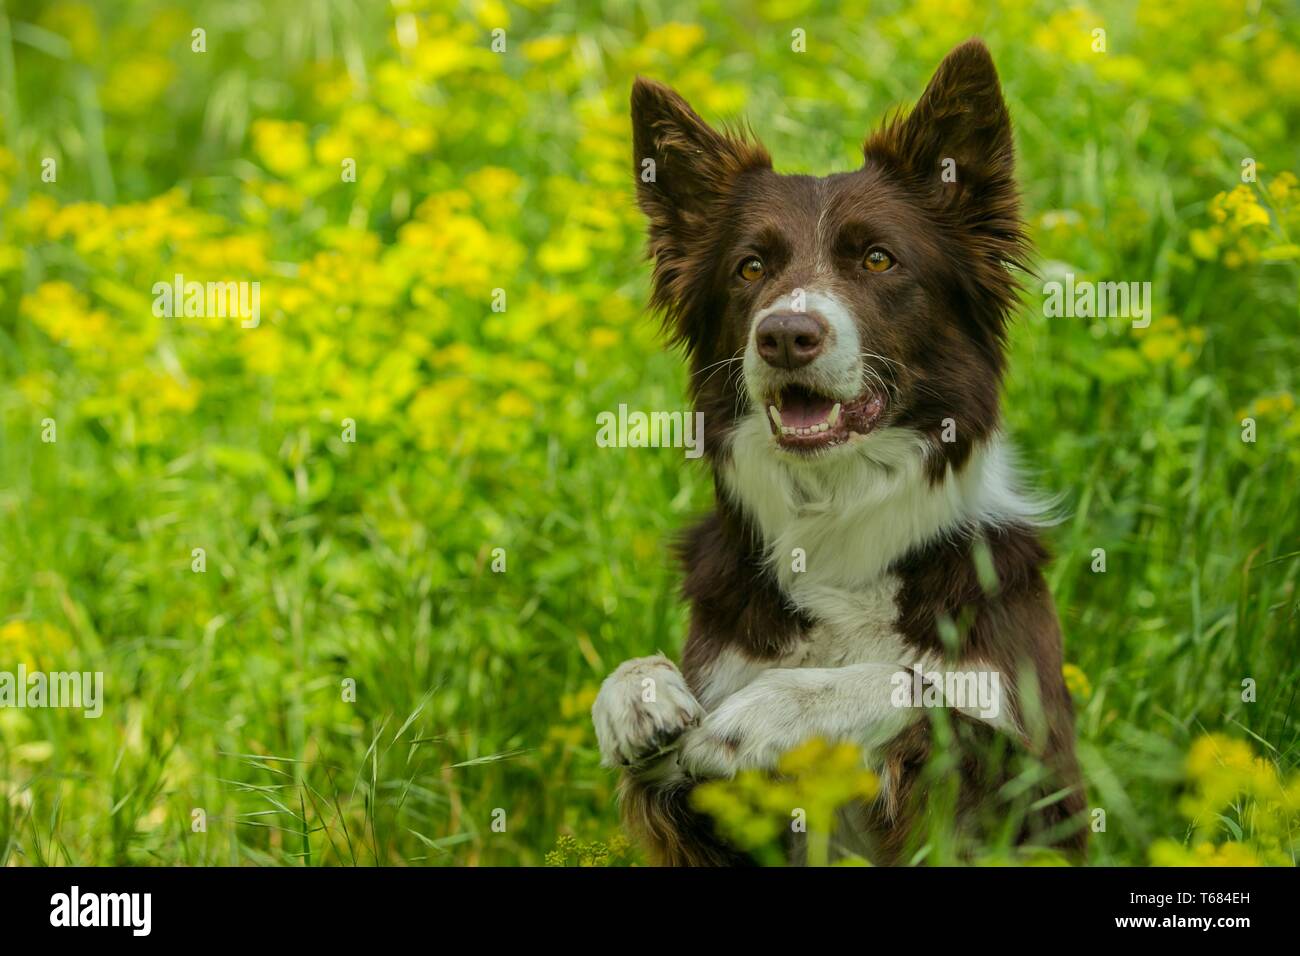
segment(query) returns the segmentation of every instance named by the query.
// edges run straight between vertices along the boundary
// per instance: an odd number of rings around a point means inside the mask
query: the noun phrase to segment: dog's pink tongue
[[[797,394],[792,395],[787,393],[783,398],[783,406],[780,410],[781,421],[784,426],[795,428],[810,427],[825,421],[834,405],[832,401],[816,397]]]

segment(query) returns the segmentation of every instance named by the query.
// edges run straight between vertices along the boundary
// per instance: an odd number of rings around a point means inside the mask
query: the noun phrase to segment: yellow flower
[[[1288,45],[1279,48],[1262,58],[1261,66],[1269,86],[1274,94],[1294,102],[1300,99],[1300,50]]]
[[[1185,767],[1191,791],[1179,801],[1180,810],[1192,825],[1194,847],[1190,850],[1168,841],[1152,846],[1152,860],[1159,865],[1241,865],[1251,860],[1264,865],[1288,865],[1293,851],[1293,835],[1300,827],[1300,773],[1284,781],[1274,764],[1256,757],[1250,743],[1213,732],[1196,740],[1189,749]],[[1232,837],[1245,848],[1227,841],[1215,847],[1213,838],[1223,827],[1220,821],[1230,812],[1238,817]]]
[[[1092,689],[1089,679],[1084,671],[1076,665],[1071,663],[1064,663],[1062,669],[1062,674],[1068,691],[1072,694],[1086,699],[1092,696]]]
[[[22,272],[26,262],[26,253],[20,247],[5,245],[0,245],[0,275],[11,272]],[[0,202],[3,202],[3,186],[0,184]]]
[[[1169,839],[1162,839],[1153,844],[1150,851],[1151,865],[1166,867],[1195,867],[1202,866],[1225,867],[1253,867],[1262,865],[1256,851],[1246,844],[1230,841],[1217,845],[1206,842],[1187,847]]]
[[[479,201],[493,201],[512,193],[520,187],[522,181],[519,175],[512,170],[500,167],[485,166],[464,177],[464,185],[469,194]]]
[[[287,347],[284,337],[273,327],[268,326],[258,330],[258,334],[239,337],[239,349],[249,370],[256,374],[267,375],[276,375],[284,365]]]
[[[509,28],[511,20],[509,10],[501,0],[474,0],[474,12],[475,18],[479,25],[487,29]]]
[[[587,230],[572,224],[566,224],[543,245],[538,253],[538,264],[544,271],[556,274],[580,272],[591,262],[591,244]]]
[[[662,52],[673,58],[680,58],[687,55],[704,41],[706,35],[704,29],[696,24],[688,24],[677,22],[670,22],[653,30],[644,38],[643,45],[648,49]]]
[[[1203,779],[1222,768],[1247,769],[1253,765],[1254,756],[1249,744],[1220,733],[1213,733],[1204,736],[1195,741],[1190,749],[1186,762],[1187,771],[1193,779]]]
[[[334,128],[324,132],[315,143],[315,155],[318,162],[332,170],[337,169],[341,170],[343,160],[348,159],[356,160],[359,152],[357,142],[349,130],[338,128]]]
[[[1290,392],[1283,392],[1275,395],[1258,397],[1252,402],[1248,409],[1240,409],[1237,417],[1251,417],[1269,419],[1281,418],[1288,415],[1296,409],[1296,399]]]
[[[567,53],[570,47],[570,38],[563,36],[548,36],[526,41],[522,46],[524,56],[531,62],[535,64],[541,64],[558,58]]]
[[[788,20],[793,17],[800,16],[806,13],[814,6],[815,0],[762,0],[758,5],[759,15],[771,22],[778,22]]]
[[[425,81],[436,80],[472,69],[476,66],[486,68],[499,68],[500,57],[492,53],[480,40],[478,28],[468,22],[459,30],[447,28],[437,29],[427,26],[421,30],[418,43],[412,55],[412,65],[416,74]]]
[[[259,196],[269,208],[298,213],[303,210],[306,198],[302,192],[289,185],[279,182],[272,181],[253,185],[250,190]]]
[[[150,405],[162,412],[173,412],[188,413],[194,409],[198,400],[198,388],[191,382],[182,382],[167,374],[151,374],[144,380],[147,384]]]
[[[496,401],[496,411],[503,418],[530,418],[534,411],[534,405],[528,398],[521,393],[512,389],[503,393]]]
[[[1237,186],[1230,192],[1217,194],[1211,201],[1209,209],[1211,218],[1220,223],[1230,223],[1235,230],[1242,231],[1257,226],[1267,227],[1270,221],[1267,211],[1261,206],[1255,193],[1251,188],[1243,184]]]
[[[32,294],[24,296],[20,304],[20,311],[54,341],[79,351],[97,351],[104,343],[109,334],[109,320],[105,313],[92,309],[86,296],[65,281],[56,280],[41,284]]]
[[[70,663],[69,656],[74,649],[71,637],[59,627],[44,621],[33,621],[17,618],[0,625],[0,661],[22,663],[30,670]]]
[[[452,377],[432,384],[422,389],[413,396],[408,409],[421,448],[427,450],[448,445],[455,439],[456,435],[450,434],[445,424],[447,409],[475,407],[471,400],[472,384],[466,377]],[[465,422],[461,430],[470,427],[470,422]]]
[[[1099,18],[1084,6],[1077,5],[1054,14],[1033,33],[1033,44],[1049,54],[1078,63],[1087,61],[1098,54],[1093,53],[1093,30],[1102,26]]]
[[[871,801],[879,792],[878,777],[864,766],[862,751],[857,745],[846,742],[833,744],[815,737],[785,754],[779,762],[778,779],[757,770],[744,771],[731,780],[712,781],[698,787],[691,798],[698,809],[711,815],[738,844],[778,863],[777,838],[796,818],[804,818],[810,838],[809,862],[826,863],[826,840],[834,826],[835,810],[854,801]]]
[[[116,62],[110,71],[100,91],[101,101],[108,112],[142,114],[152,108],[174,80],[176,70],[171,61],[161,55],[153,53],[144,53]]]
[[[407,126],[401,128],[398,139],[404,152],[410,155],[418,155],[429,151],[435,146],[435,132],[433,128],[426,126]]]
[[[281,177],[290,177],[306,168],[312,159],[305,124],[295,121],[283,121],[265,118],[254,121],[250,129],[254,151],[267,169]]]
[[[1297,177],[1289,171],[1283,171],[1273,178],[1267,188],[1270,197],[1277,205],[1288,205],[1299,193]],[[1297,69],[1300,70],[1300,64],[1297,64]]]

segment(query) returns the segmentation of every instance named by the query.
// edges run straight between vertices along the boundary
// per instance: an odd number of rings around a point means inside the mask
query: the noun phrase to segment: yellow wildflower
[[[643,44],[648,49],[662,52],[673,58],[680,58],[687,55],[704,41],[706,35],[704,29],[696,24],[686,24],[678,22],[670,22],[653,30],[644,37]]]
[[[1092,696],[1092,688],[1089,679],[1084,671],[1076,665],[1071,663],[1064,663],[1062,669],[1062,673],[1067,689],[1072,695],[1087,698]]]

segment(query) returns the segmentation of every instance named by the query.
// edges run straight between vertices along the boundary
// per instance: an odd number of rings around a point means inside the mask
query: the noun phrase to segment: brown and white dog
[[[1062,678],[1061,632],[1041,570],[1047,556],[1035,533],[1043,510],[1019,490],[1012,455],[998,425],[1005,333],[1028,249],[1015,181],[1011,125],[991,56],[980,41],[969,41],[948,54],[911,114],[897,116],[866,141],[860,170],[821,177],[776,174],[766,150],[746,134],[713,130],[670,88],[638,78],[631,99],[639,206],[648,216],[654,303],[689,358],[693,399],[705,418],[705,449],[715,476],[716,510],[686,534],[681,547],[692,619],[680,671],[663,655],[626,661],[604,682],[592,713],[605,764],[625,768],[621,795],[626,819],[661,864],[728,864],[747,860],[690,807],[694,783],[751,768],[774,769],[781,754],[814,737],[858,743],[882,777],[883,795],[851,816],[836,841],[879,862],[906,861],[931,788],[922,772],[933,748],[931,714],[899,699],[900,675],[999,677],[1007,705],[993,710],[941,697],[962,752],[953,767],[960,784],[953,817],[975,821],[1009,777],[984,763],[991,740],[1044,766],[1033,814],[1015,824],[1015,839],[1081,848],[1083,797],[1073,751],[1073,715]]]

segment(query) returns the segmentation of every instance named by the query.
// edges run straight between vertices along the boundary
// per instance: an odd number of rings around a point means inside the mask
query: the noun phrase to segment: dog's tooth
[[[782,435],[792,435],[795,433],[795,429],[791,427],[787,426],[782,426],[781,431]]]
[[[822,422],[818,427],[819,432],[825,432],[830,429],[830,425],[826,422]]]
[[[779,411],[774,405],[769,405],[769,412],[773,422],[778,429],[782,429],[782,423]]]
[[[833,427],[837,424],[841,411],[841,403],[836,403],[833,407],[829,415],[826,423],[829,427]]]

